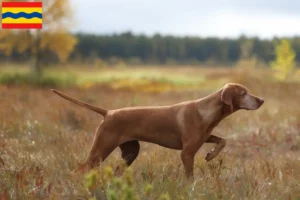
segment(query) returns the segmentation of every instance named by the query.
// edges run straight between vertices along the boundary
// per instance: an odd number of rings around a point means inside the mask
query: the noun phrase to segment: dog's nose
[[[264,103],[264,99],[260,98],[258,99],[261,105]]]

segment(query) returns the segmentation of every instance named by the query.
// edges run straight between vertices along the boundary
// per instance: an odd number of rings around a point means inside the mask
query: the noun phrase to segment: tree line
[[[231,64],[243,58],[249,58],[253,57],[262,62],[268,63],[275,59],[275,47],[281,38],[266,39],[262,39],[255,37],[251,38],[244,36],[234,39],[207,38],[195,37],[179,37],[156,34],[152,36],[138,35],[128,32],[124,33],[107,35],[99,35],[83,33],[74,34],[78,42],[70,56],[68,61],[75,61],[84,62],[92,59],[101,59],[105,61],[120,60],[127,62],[139,64],[155,63],[158,64],[189,64],[206,63],[208,62],[218,64]],[[292,47],[296,54],[295,62],[300,63],[300,37],[287,38],[291,43]],[[9,56],[10,60],[18,61],[30,60],[30,55],[25,52],[20,53],[15,51]],[[48,62],[57,62],[60,60],[50,51],[45,51],[48,55],[43,55],[44,60]],[[0,59],[7,59],[7,56],[0,54]]]
[[[207,38],[193,37],[183,37],[165,36],[158,34],[151,36],[139,35],[135,35],[130,32],[125,32],[125,33],[109,35],[97,35],[80,33],[75,35],[78,39],[78,43],[71,58],[79,55],[83,58],[96,57],[106,60],[108,60],[113,57],[120,58],[126,61],[138,61],[144,63],[154,63],[165,64],[170,62],[177,63],[196,63],[211,62],[221,64],[231,64],[243,58],[249,58],[254,57],[262,62],[268,63],[275,59],[275,45],[279,42],[279,38],[268,39],[250,38],[244,36],[234,39]],[[296,54],[296,61],[300,63],[300,37],[294,37],[289,39]]]

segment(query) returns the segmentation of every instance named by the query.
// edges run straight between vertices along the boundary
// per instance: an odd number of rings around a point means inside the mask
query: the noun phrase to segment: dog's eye
[[[245,92],[242,92],[241,95],[244,96],[248,93]]]

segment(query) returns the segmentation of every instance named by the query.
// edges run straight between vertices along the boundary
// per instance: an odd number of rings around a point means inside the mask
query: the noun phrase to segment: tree
[[[285,39],[283,39],[275,46],[275,50],[276,58],[272,63],[271,61],[271,67],[277,72],[276,76],[281,80],[285,81],[291,74],[291,73],[295,66],[295,59],[296,55],[293,49],[292,49],[290,41]]]
[[[46,54],[51,53],[56,55],[58,59],[62,62],[66,61],[77,43],[77,38],[70,34],[68,30],[71,25],[72,13],[69,0],[48,0],[43,2],[43,29],[35,30],[1,30],[0,35],[0,52],[3,52],[6,56],[11,55],[15,51],[22,53],[28,53],[34,60],[34,64],[33,68],[36,73],[40,74],[42,71],[42,61]]]

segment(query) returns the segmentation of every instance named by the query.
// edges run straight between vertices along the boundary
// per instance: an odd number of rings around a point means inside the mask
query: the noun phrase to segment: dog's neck
[[[221,89],[209,95],[208,96],[198,100],[196,100],[196,103],[197,109],[200,115],[210,118],[210,116],[220,116],[218,117],[214,117],[212,123],[216,123],[213,121],[220,121],[229,115],[236,111],[235,109],[232,113],[229,106],[225,104],[221,101],[221,94],[223,89]],[[207,112],[203,113],[204,109]]]

